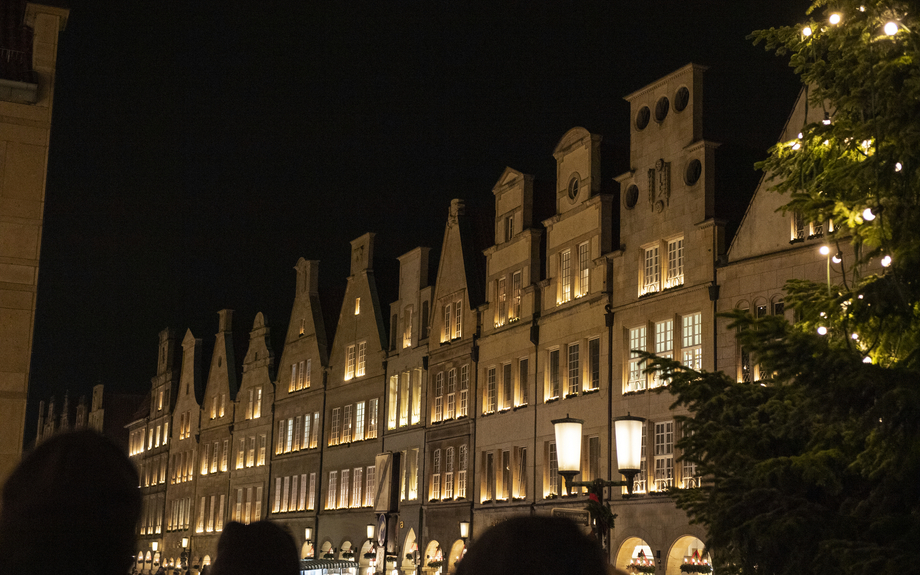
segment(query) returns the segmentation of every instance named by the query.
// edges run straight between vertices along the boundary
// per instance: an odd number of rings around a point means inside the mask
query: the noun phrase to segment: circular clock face
[[[387,518],[385,514],[381,514],[378,518],[377,531],[377,537],[378,545],[383,546],[386,544],[387,538]]]

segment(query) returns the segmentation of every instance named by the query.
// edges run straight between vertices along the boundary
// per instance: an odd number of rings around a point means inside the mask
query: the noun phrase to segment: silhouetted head
[[[297,546],[291,534],[283,528],[269,521],[260,521],[248,525],[232,522],[225,525],[218,543],[216,558],[209,575],[300,575],[300,565]]]
[[[463,559],[459,563],[455,575],[503,575],[509,573],[526,573],[530,575],[607,575],[607,566],[602,549],[594,540],[590,539],[569,519],[547,516],[521,516],[506,520],[489,529],[471,545]]]
[[[8,479],[3,489],[0,524],[0,572],[7,573],[94,575],[125,575],[133,559],[136,527],[140,512],[141,497],[137,472],[128,458],[115,444],[93,431],[78,431],[54,436],[40,445],[20,463]]]

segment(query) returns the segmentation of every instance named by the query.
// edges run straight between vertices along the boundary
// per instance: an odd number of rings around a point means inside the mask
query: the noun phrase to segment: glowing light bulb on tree
[[[840,13],[832,13],[829,18],[829,22],[833,25],[837,25],[841,22],[842,18],[842,17]]]
[[[888,21],[884,26],[884,31],[886,35],[891,36],[895,35],[899,28],[897,23],[893,21]]]

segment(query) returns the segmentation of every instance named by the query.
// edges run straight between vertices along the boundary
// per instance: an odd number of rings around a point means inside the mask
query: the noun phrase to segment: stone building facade
[[[0,342],[0,447],[0,486],[18,462],[22,453],[34,325],[45,192],[59,35],[66,27],[70,10],[17,0],[0,3],[0,19],[4,32],[0,40],[3,57],[0,66],[0,210]]]
[[[186,333],[180,369],[159,371],[147,403],[131,425],[131,455],[141,469],[145,504],[161,510],[160,489],[165,489],[165,519],[158,523],[156,511],[139,525],[139,570],[150,570],[146,555],[158,541],[165,565],[174,567],[186,537],[191,565],[200,568],[214,558],[216,536],[227,521],[251,522],[267,518],[289,527],[305,558],[354,560],[357,568],[411,573],[452,572],[467,543],[460,536],[460,521],[471,521],[474,540],[495,523],[516,514],[580,514],[588,497],[580,487],[567,497],[559,469],[552,421],[569,415],[584,420],[580,480],[619,479],[613,420],[627,414],[644,418],[642,465],[628,498],[621,487],[605,493],[619,517],[608,538],[609,562],[622,569],[646,561],[664,575],[679,575],[682,562],[705,549],[706,533],[674,506],[666,491],[699,487],[700,476],[674,446],[682,434],[669,396],[654,391],[665,383],[644,371],[635,350],[651,351],[704,370],[720,369],[756,380],[756,366],[738,347],[718,312],[745,306],[754,313],[782,313],[782,283],[790,277],[821,279],[827,261],[816,256],[820,227],[810,224],[808,237],[797,239],[797,219],[775,213],[777,198],[758,187],[746,214],[731,214],[716,178],[718,145],[703,138],[703,67],[690,64],[630,94],[630,151],[625,173],[607,178],[602,137],[577,126],[563,135],[555,148],[556,178],[546,184],[508,167],[493,186],[494,210],[475,211],[458,199],[450,203],[435,276],[430,280],[430,249],[419,247],[399,257],[398,297],[384,310],[379,300],[374,271],[374,233],[350,242],[351,266],[335,330],[328,332],[321,311],[317,261],[299,259],[293,306],[277,373],[264,316],[256,315],[238,389],[228,310],[222,311],[207,380],[200,375],[201,341]],[[385,550],[366,539],[365,526],[378,521],[385,512]],[[783,137],[804,121],[806,109],[800,100]],[[161,353],[172,363],[174,336],[161,333]],[[741,222],[730,248],[725,246],[728,221]],[[390,482],[396,501],[383,505],[380,490]],[[150,441],[158,424],[170,443]],[[487,217],[491,231],[483,234],[472,224]],[[159,469],[161,453],[169,454],[166,475]],[[158,389],[170,390],[161,409]],[[147,484],[147,469],[156,470],[155,482]]]

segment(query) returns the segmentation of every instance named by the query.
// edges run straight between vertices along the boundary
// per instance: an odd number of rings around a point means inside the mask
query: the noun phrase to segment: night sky
[[[26,436],[33,439],[39,400],[68,391],[72,400],[100,382],[117,391],[145,394],[155,373],[158,333],[167,326],[212,341],[219,309],[234,308],[236,337],[245,344],[256,312],[263,311],[272,327],[276,358],[280,356],[294,293],[293,266],[299,257],[320,260],[320,286],[327,317],[337,317],[348,269],[349,241],[368,231],[376,232],[376,269],[385,312],[395,295],[396,257],[421,244],[439,250],[450,200],[459,197],[473,204],[493,202],[491,190],[506,165],[543,178],[555,177],[554,146],[568,129],[580,125],[626,151],[629,130],[628,106],[622,97],[690,62],[706,65],[706,137],[762,155],[779,135],[800,86],[786,62],[745,39],[752,30],[803,21],[808,0],[512,2],[382,1],[139,2],[134,0],[71,0],[71,17],[60,39]]]

